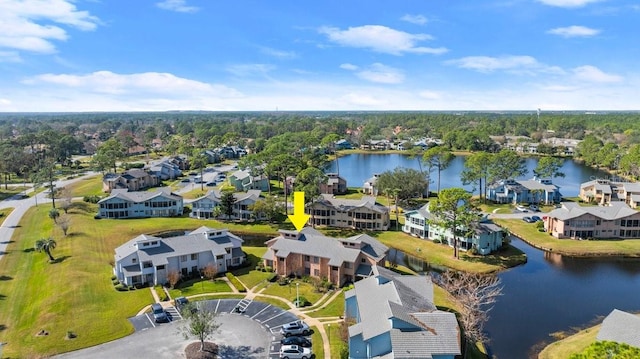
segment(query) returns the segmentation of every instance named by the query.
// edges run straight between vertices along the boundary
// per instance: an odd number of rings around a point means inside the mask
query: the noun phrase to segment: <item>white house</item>
[[[458,237],[458,247],[463,250],[468,250],[474,247],[478,254],[487,255],[499,249],[503,244],[503,240],[505,233],[501,227],[485,219],[482,219],[473,224],[473,233],[463,237]],[[445,241],[451,246],[453,246],[453,236],[451,230],[440,227],[429,222],[433,217],[429,210],[429,203],[418,209],[405,212],[405,223],[402,229],[404,232],[423,239]]]
[[[255,217],[260,220],[264,219],[263,216],[254,216],[254,212],[250,209],[252,205],[261,200],[261,190],[249,190],[246,192],[238,192],[233,194],[235,201],[233,207],[232,220],[247,220]],[[189,216],[200,219],[205,219],[214,218],[215,207],[221,206],[221,201],[222,193],[218,190],[211,190],[201,197],[192,202],[192,210]],[[221,217],[226,218],[223,207],[221,207]]]
[[[110,196],[103,199],[98,202],[99,209],[98,216],[101,218],[112,218],[116,219],[127,218],[162,217],[169,217],[182,215],[184,206],[182,196],[172,193],[170,187],[163,187],[153,191],[147,191],[129,192],[128,189],[116,189],[112,190]]]
[[[182,277],[199,274],[208,266],[213,266],[217,273],[226,272],[230,267],[239,266],[244,262],[245,256],[241,247],[243,240],[226,229],[214,229],[203,226],[185,235],[163,238],[143,234],[132,239],[115,249],[115,260],[114,273],[120,282],[128,286],[135,285],[154,285],[167,283],[167,274],[173,271],[179,272]]]

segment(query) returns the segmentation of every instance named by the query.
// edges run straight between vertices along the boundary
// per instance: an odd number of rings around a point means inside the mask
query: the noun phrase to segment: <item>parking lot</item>
[[[236,299],[219,299],[215,300],[198,301],[194,302],[198,308],[205,308],[220,314],[245,317],[259,324],[265,331],[264,335],[269,342],[269,353],[265,357],[277,359],[280,348],[280,340],[282,336],[279,332],[280,328],[285,324],[299,319],[294,314],[282,309],[260,301],[248,301]],[[171,325],[172,322],[182,320],[182,317],[174,306],[165,308],[169,319],[169,323],[155,323],[152,313],[145,313],[129,319],[137,332],[144,331],[153,331],[154,328]],[[221,326],[220,331],[232,331],[233,329],[228,326]],[[245,338],[244,333],[234,333],[240,338]]]

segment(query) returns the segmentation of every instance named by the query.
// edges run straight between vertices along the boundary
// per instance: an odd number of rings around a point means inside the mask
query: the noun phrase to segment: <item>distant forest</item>
[[[198,148],[212,148],[225,145],[238,145],[246,147],[251,153],[258,153],[270,147],[272,143],[289,143],[293,150],[326,145],[326,137],[345,139],[356,145],[373,139],[412,140],[428,137],[442,139],[444,146],[456,151],[495,151],[495,141],[488,136],[529,136],[533,142],[546,137],[572,138],[584,141],[578,146],[577,158],[584,160],[588,165],[619,170],[636,177],[640,176],[640,148],[640,112],[587,113],[583,112],[532,112],[495,113],[483,112],[154,112],[98,113],[0,113],[0,165],[2,172],[25,176],[26,167],[37,167],[44,157],[60,165],[69,165],[72,155],[94,153],[106,141],[114,137],[126,148],[134,146],[149,148],[154,140],[163,143],[163,151],[170,153],[189,147]],[[30,147],[33,158],[18,152]]]

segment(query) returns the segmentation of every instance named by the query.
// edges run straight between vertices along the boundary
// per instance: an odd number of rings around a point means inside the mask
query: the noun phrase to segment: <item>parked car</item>
[[[517,211],[526,213],[527,211],[528,213],[528,209],[525,206],[519,205],[517,205],[516,208]]]
[[[530,217],[526,216],[522,218],[522,220],[528,223],[531,223],[536,222],[531,218],[533,217]]]
[[[306,348],[295,345],[282,345],[279,353],[279,357],[283,359],[308,359],[315,358],[315,354],[313,354],[310,348]]]
[[[310,340],[304,337],[300,336],[292,336],[281,339],[280,343],[283,345],[295,345],[307,348],[311,348],[312,344]]]
[[[180,181],[183,183],[189,183],[191,180],[189,178],[185,178]]]
[[[530,204],[529,209],[534,212],[539,212],[540,210],[539,206],[535,205],[531,205]]]
[[[152,303],[151,307],[155,322],[168,322],[169,320],[167,315],[162,306],[158,303]]]
[[[174,299],[174,305],[178,311],[182,311],[183,308],[188,304],[189,304],[189,300],[185,297],[183,296],[181,296]]]
[[[286,337],[293,336],[302,335],[306,336],[312,333],[311,332],[309,327],[304,321],[296,321],[285,324],[281,327],[280,333]]]
[[[538,216],[533,216],[530,218],[534,221],[532,222],[542,221],[542,218]]]
[[[212,181],[210,182],[208,182],[204,185],[208,187],[212,187],[216,186],[216,182]]]

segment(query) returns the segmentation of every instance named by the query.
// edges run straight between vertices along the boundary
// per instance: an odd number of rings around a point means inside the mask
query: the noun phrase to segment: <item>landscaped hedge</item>
[[[239,292],[246,292],[246,288],[244,286],[232,273],[228,272],[227,271],[226,276],[229,280],[233,286],[237,288]]]

